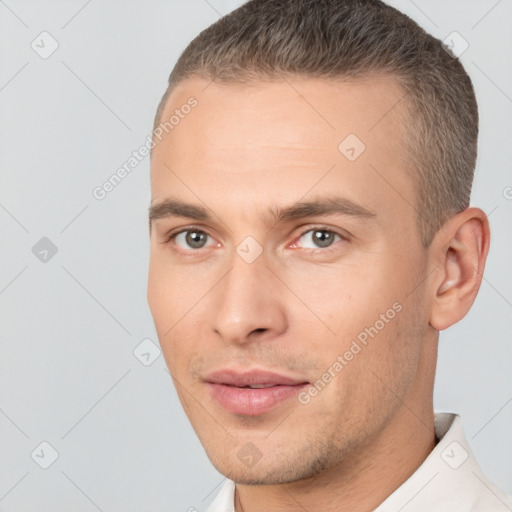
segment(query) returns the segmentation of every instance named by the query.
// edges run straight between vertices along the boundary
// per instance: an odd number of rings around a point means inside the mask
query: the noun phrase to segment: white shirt
[[[406,481],[376,508],[375,512],[512,512],[512,497],[508,496],[495,486],[483,475],[465,438],[460,417],[456,414],[435,413],[435,433],[439,442],[422,464]],[[234,503],[235,484],[232,480],[227,480],[206,512],[235,512]]]

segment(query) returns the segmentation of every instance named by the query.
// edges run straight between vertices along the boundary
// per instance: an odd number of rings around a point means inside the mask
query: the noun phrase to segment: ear
[[[435,277],[432,281],[430,319],[430,325],[438,330],[443,330],[462,319],[472,306],[480,287],[490,242],[490,229],[486,214],[479,208],[469,208],[449,219],[436,235],[429,249],[431,260],[438,270],[434,273]]]

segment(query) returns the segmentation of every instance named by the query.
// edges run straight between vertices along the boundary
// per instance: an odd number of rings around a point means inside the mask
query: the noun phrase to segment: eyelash
[[[169,245],[179,234],[194,231],[198,231],[203,233],[210,237],[212,236],[204,229],[198,226],[189,226],[178,231],[169,233],[161,243],[164,245]],[[311,231],[324,231],[339,236],[342,241],[347,241],[349,237],[327,226],[321,225],[313,226],[300,233],[294,240],[298,240]],[[201,249],[194,249],[184,250],[175,246],[172,250],[186,256],[194,256],[190,253],[197,253],[201,251]],[[330,251],[336,243],[335,241],[332,245],[325,248],[309,249],[308,250],[313,252],[320,251],[325,253]]]

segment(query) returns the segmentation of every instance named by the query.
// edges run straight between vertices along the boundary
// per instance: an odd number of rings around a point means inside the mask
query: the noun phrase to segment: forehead
[[[217,195],[238,197],[240,202],[257,200],[257,194],[274,202],[288,192],[290,201],[297,200],[314,186],[319,191],[335,186],[343,188],[360,199],[366,193],[367,202],[382,202],[384,195],[395,201],[397,192],[413,200],[412,184],[405,171],[407,155],[404,145],[407,128],[407,110],[403,90],[395,80],[387,76],[375,76],[362,80],[342,81],[295,78],[247,84],[220,83],[199,79],[190,79],[178,85],[169,96],[161,118],[162,124],[174,117],[152,151],[152,200],[156,201],[171,193],[182,193],[190,198]],[[326,178],[326,172],[334,168]]]
[[[335,80],[304,78],[286,78],[282,80],[243,83],[222,83],[199,79],[190,79],[179,84],[169,95],[161,120],[165,122],[186,105],[192,96],[198,102],[186,124],[194,126],[194,130],[200,129],[201,136],[209,135],[214,130],[216,140],[229,133],[230,128],[242,129],[244,134],[250,133],[254,142],[271,140],[273,144],[280,142],[293,142],[296,135],[301,141],[305,131],[312,142],[330,137],[337,138],[347,131],[355,132],[364,137],[369,131],[374,136],[385,134],[390,127],[396,128],[406,122],[404,92],[398,82],[390,76],[380,74],[363,79]],[[286,130],[279,134],[266,131],[269,125],[286,125]],[[176,139],[184,132],[183,127],[179,130],[176,124],[168,135]]]

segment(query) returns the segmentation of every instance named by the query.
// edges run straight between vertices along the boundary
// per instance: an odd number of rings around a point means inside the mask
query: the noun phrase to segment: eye
[[[308,231],[303,234],[298,240],[298,242],[301,247],[311,249],[326,248],[330,246],[337,241],[341,240],[343,238],[336,233],[330,230],[326,229],[315,228]]]
[[[174,239],[175,244],[179,247],[183,249],[200,249],[206,247],[208,239],[210,238],[208,234],[203,231],[196,229],[189,229],[191,230],[186,230],[173,235],[172,235],[171,239]]]

